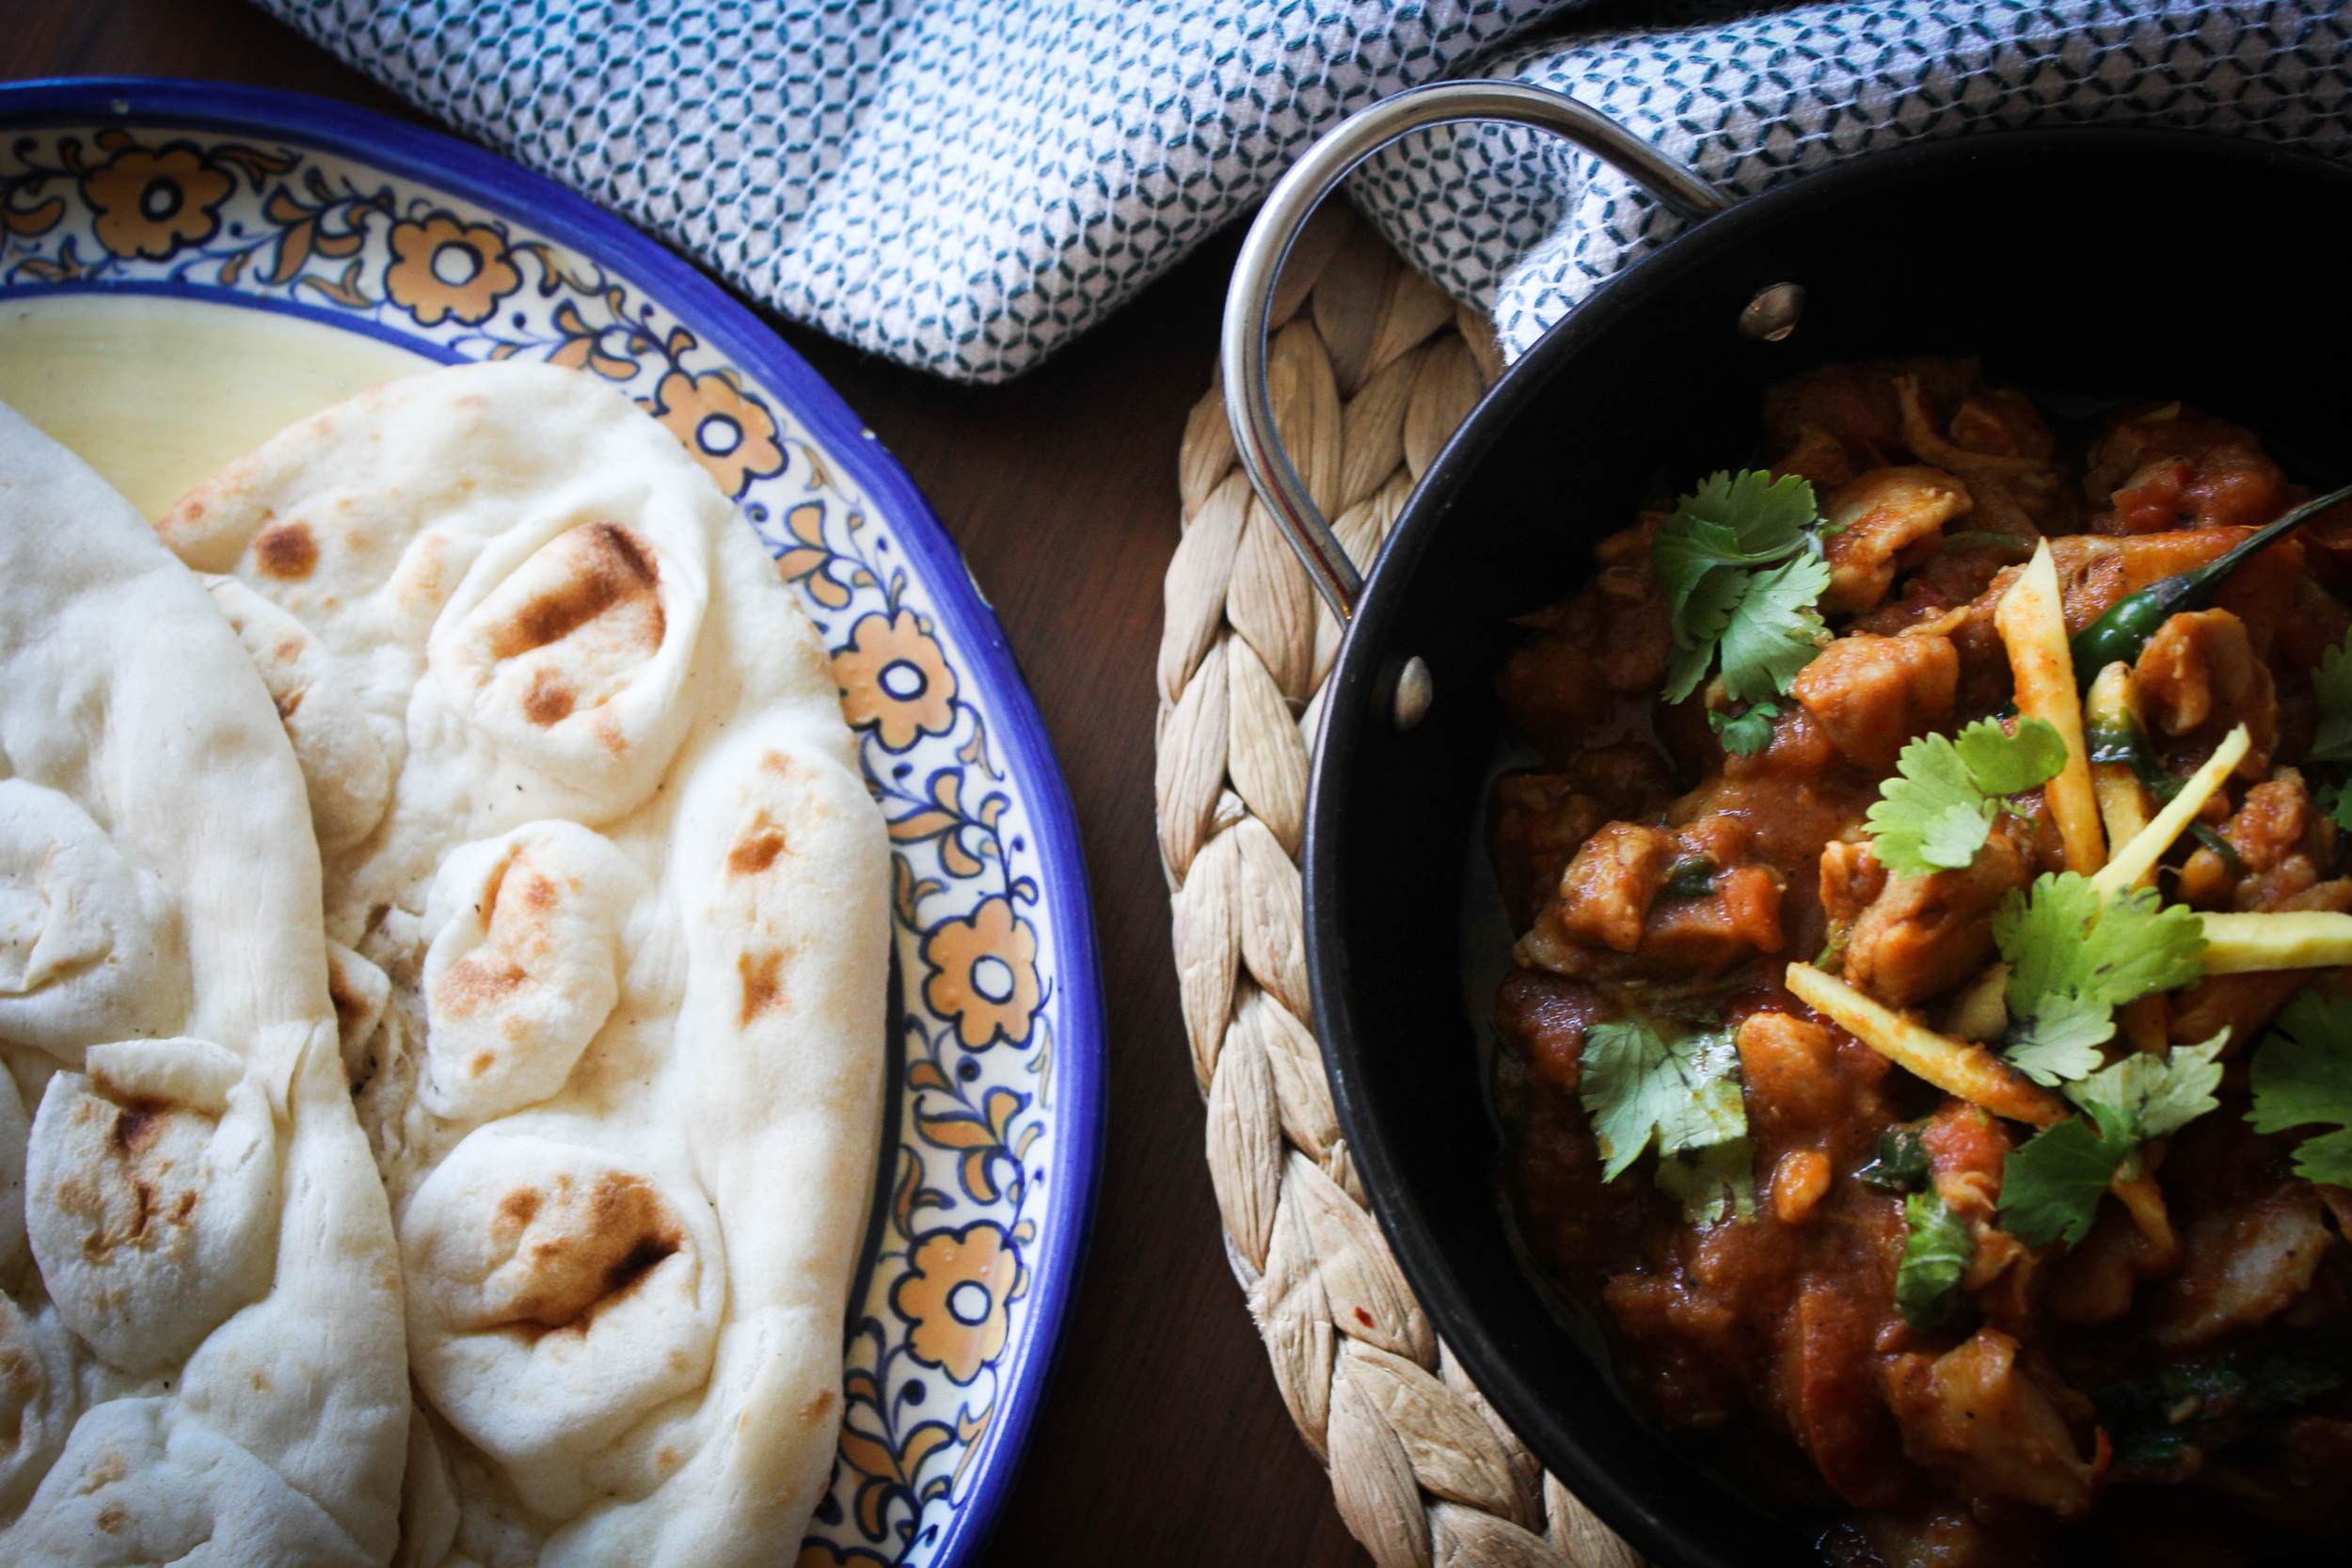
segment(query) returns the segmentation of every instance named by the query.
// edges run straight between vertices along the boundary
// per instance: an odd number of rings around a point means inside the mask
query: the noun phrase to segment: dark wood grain
[[[779,322],[779,330],[846,398],[912,473],[966,554],[977,580],[998,612],[1057,744],[1081,824],[1093,888],[1110,1024],[1110,1132],[1089,1263],[1053,1385],[987,1560],[1000,1565],[1359,1564],[1366,1560],[1337,1519],[1323,1475],[1293,1432],[1222,1252],[1169,959],[1168,902],[1152,834],[1152,664],[1164,568],[1176,538],[1175,458],[1185,412],[1207,385],[1231,233],[1183,264],[1103,327],[1009,388],[949,387]],[[0,79],[115,73],[198,77],[309,91],[423,121],[392,95],[241,0],[0,0]]]

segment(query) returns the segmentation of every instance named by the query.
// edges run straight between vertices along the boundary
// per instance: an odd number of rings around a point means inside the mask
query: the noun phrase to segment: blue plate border
[[[367,110],[300,93],[178,78],[87,77],[0,83],[0,134],[18,121],[68,115],[158,121],[294,139],[437,187],[521,222],[627,275],[696,329],[713,348],[780,392],[862,490],[893,519],[901,548],[917,558],[952,641],[1014,722],[998,733],[1011,765],[1021,770],[1048,895],[1061,912],[1053,927],[1068,1032],[1057,1044],[1057,1115],[1071,1117],[1072,1136],[1057,1137],[1047,1177],[1057,1225],[1037,1241],[1034,1292],[1025,1335],[1007,1352],[1009,1396],[979,1443],[978,1480],[934,1548],[933,1568],[962,1562],[983,1547],[1016,1481],[1027,1435],[1051,1378],[1065,1320],[1081,1280],[1098,1190],[1104,1141],[1106,1029],[1081,835],[1053,746],[998,621],[949,535],[911,479],[837,393],[755,312],[688,261],[566,187],[472,144]]]

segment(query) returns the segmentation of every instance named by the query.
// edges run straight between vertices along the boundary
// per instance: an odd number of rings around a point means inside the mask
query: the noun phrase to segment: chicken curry
[[[1961,360],[1823,367],[1771,392],[1763,469],[1716,475],[1600,546],[1596,580],[1538,617],[1500,683],[1512,725],[1543,761],[1497,784],[1490,847],[1518,942],[1496,1006],[1508,1196],[1534,1261],[1613,1328],[1623,1382],[1658,1420],[1768,1503],[1818,1521],[1823,1557],[1847,1568],[2297,1563],[2342,1551],[2352,1521],[2352,921],[2343,827],[2352,823],[2352,505],[2294,483],[2249,431],[2179,403],[2127,407],[2060,439],[2032,400]]]

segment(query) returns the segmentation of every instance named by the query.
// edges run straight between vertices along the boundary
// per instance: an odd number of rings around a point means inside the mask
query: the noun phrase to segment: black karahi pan
[[[1518,640],[1510,619],[1565,598],[1591,577],[1593,545],[1632,522],[1645,499],[1744,460],[1758,444],[1765,388],[1824,361],[1979,356],[1994,383],[2097,400],[2178,397],[2254,428],[2293,472],[2299,453],[2344,448],[2352,331],[2342,283],[2352,229],[2352,170],[2250,138],[2094,128],[1983,133],[1863,156],[1735,204],[1581,104],[1519,83],[1463,82],[1417,89],[1376,104],[1323,138],[1274,190],[1238,259],[1225,325],[1222,372],[1244,465],[1349,630],[1327,691],[1309,807],[1304,885],[1316,1028],[1358,1170],[1403,1268],[1440,1332],[1495,1406],[1551,1470],[1645,1554],[1672,1568],[1819,1563],[1806,1526],[1765,1515],[1630,1411],[1523,1268],[1506,1231],[1493,1120],[1463,986],[1463,887],[1482,828],[1484,785],[1504,728],[1494,678]],[[1694,224],[1597,291],[1506,372],[1425,474],[1362,588],[1279,447],[1266,394],[1265,329],[1273,281],[1301,222],[1353,165],[1396,136],[1434,123],[1503,119],[1557,131],[1613,161]]]

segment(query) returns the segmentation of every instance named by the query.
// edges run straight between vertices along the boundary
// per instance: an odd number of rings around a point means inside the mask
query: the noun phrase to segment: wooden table
[[[1089,1265],[1015,1493],[998,1526],[988,1560],[1009,1564],[1354,1564],[1368,1561],[1338,1519],[1323,1475],[1291,1427],[1222,1252],[1169,957],[1168,903],[1152,830],[1152,672],[1164,569],[1178,534],[1174,461],[1185,412],[1208,384],[1222,289],[1237,237],[1229,231],[1132,303],[1114,320],[1013,386],[985,390],[955,387],[870,357],[780,320],[776,327],[876,431],[932,501],[1000,616],[1057,747],[1082,827],[1095,901],[1111,1036],[1110,1131]],[[430,124],[385,90],[242,0],[0,0],[0,78],[114,73],[207,78],[313,92]]]

